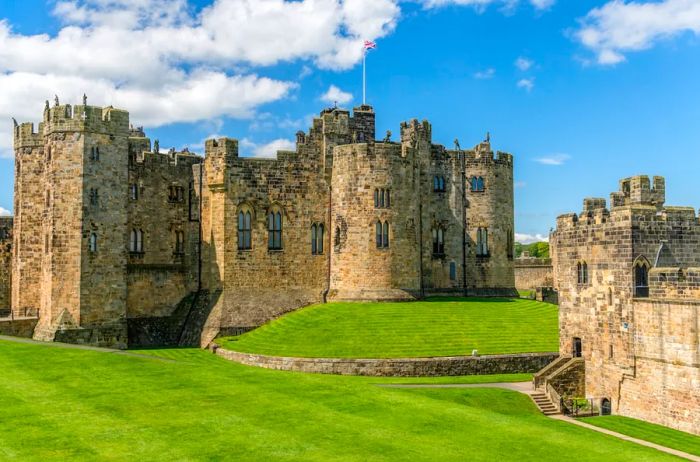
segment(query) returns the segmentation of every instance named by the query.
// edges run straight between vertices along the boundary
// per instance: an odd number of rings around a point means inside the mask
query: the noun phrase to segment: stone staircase
[[[560,413],[559,407],[555,405],[544,392],[537,390],[530,395],[533,400],[543,414],[547,416],[555,415]]]

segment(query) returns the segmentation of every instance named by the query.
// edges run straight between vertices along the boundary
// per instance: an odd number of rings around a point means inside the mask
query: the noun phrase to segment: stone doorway
[[[603,398],[601,402],[601,409],[600,414],[605,416],[606,415],[611,415],[611,401],[607,398]]]

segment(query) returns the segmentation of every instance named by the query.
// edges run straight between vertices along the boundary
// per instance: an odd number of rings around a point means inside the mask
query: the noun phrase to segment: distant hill
[[[530,256],[540,258],[550,258],[549,251],[549,242],[537,242],[529,244],[523,244],[516,242],[515,245],[515,255],[518,259],[524,251],[529,251]]]

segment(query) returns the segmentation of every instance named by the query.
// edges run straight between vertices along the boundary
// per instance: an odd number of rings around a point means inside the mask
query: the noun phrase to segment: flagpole
[[[366,101],[366,53],[367,49],[364,49],[363,52],[363,103],[361,104],[365,105]]]

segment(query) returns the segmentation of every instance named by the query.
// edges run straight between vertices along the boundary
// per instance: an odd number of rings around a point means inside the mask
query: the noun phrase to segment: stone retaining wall
[[[0,335],[30,338],[32,337],[33,332],[38,320],[37,318],[22,318],[13,320],[5,319],[0,320]]]
[[[437,357],[431,358],[360,359],[332,358],[307,358],[279,357],[230,351],[213,344],[212,351],[226,359],[243,364],[271,369],[313,373],[344,375],[411,377],[426,376],[453,376],[521,373],[535,373],[558,357],[558,353],[532,353],[505,355]]]

